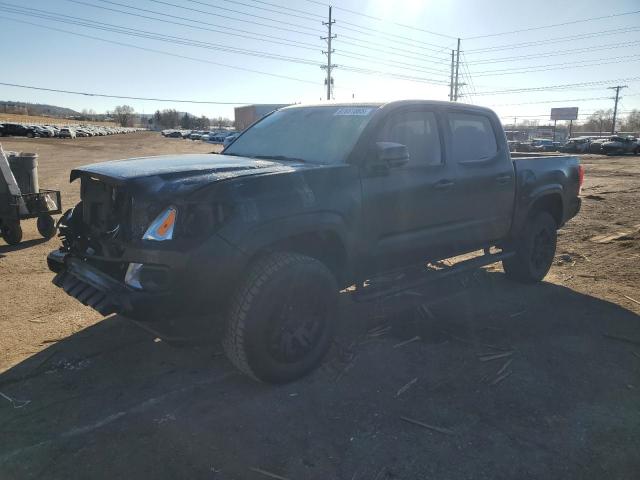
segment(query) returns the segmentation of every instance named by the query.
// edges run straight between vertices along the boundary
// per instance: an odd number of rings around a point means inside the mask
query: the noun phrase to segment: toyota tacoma
[[[583,170],[575,156],[510,154],[499,118],[489,109],[464,104],[430,101],[400,101],[383,104],[328,104],[288,107],[275,111],[256,122],[218,154],[173,155],[113,161],[73,169],[69,179],[81,181],[81,201],[60,219],[61,247],[48,256],[48,267],[56,274],[53,281],[67,293],[106,316],[115,313],[149,323],[199,315],[224,324],[223,346],[229,358],[240,370],[257,379],[275,383],[292,381],[317,367],[330,346],[336,322],[338,292],[348,287],[365,296],[382,274],[479,250],[486,254],[466,262],[474,268],[501,260],[507,277],[523,282],[541,282],[554,260],[558,229],[579,211]]]

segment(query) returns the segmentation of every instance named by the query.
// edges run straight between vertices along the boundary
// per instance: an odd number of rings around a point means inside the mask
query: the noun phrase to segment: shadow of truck
[[[122,317],[114,316],[65,339],[0,375],[0,391],[11,399],[31,402],[19,409],[0,397],[0,478],[267,478],[255,468],[289,479],[544,478],[633,478],[640,469],[640,345],[606,338],[605,333],[640,340],[640,316],[614,304],[549,283],[532,286],[513,285],[500,274],[483,271],[467,279],[469,286],[453,299],[432,298],[427,291],[414,291],[385,302],[355,305],[346,300],[341,312],[343,329],[324,365],[310,376],[292,384],[277,387],[255,383],[235,371],[216,346],[177,349],[157,341]],[[425,302],[431,305],[426,313],[412,307]]]

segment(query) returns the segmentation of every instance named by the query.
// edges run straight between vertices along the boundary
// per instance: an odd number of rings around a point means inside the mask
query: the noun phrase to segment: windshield
[[[251,157],[300,160],[311,163],[326,164],[343,163],[353,148],[358,138],[377,107],[373,106],[359,107],[329,106],[316,106],[312,107],[299,107],[277,111],[266,117],[246,131],[225,150],[223,154]]]

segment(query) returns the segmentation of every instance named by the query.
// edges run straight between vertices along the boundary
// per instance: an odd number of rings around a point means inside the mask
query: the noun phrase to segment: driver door
[[[408,147],[409,162],[401,166],[381,166],[372,159],[363,167],[362,182],[364,217],[364,243],[368,250],[363,257],[367,259],[365,271],[376,272],[399,267],[425,260],[429,256],[438,256],[444,252],[449,241],[449,234],[452,229],[446,214],[448,205],[456,189],[454,169],[445,162],[444,145],[439,117],[435,109],[418,109],[414,108],[392,112],[376,133],[375,141],[399,143]]]

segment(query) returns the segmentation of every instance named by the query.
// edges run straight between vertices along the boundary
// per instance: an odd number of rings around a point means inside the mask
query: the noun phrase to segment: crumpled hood
[[[138,180],[153,177],[161,177],[168,181],[183,178],[212,175],[216,180],[248,174],[269,173],[273,171],[290,170],[303,165],[285,164],[273,161],[233,156],[213,154],[183,154],[136,158],[98,163],[80,167],[71,171],[70,182],[86,173],[99,178],[109,179],[115,183],[127,183],[132,180]]]

